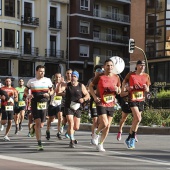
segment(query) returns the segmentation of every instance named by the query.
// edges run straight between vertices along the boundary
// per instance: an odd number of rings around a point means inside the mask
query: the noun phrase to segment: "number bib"
[[[132,100],[140,100],[144,98],[144,96],[143,91],[135,91],[133,92],[132,93]]]
[[[26,106],[26,105],[25,101],[19,101],[18,104],[19,108],[20,107]]]
[[[96,108],[96,103],[94,101],[92,104],[92,108]]]
[[[43,110],[47,109],[47,102],[37,102],[37,110]]]
[[[106,94],[108,95],[103,95],[103,99],[105,103],[110,103],[114,101],[114,96],[111,94]]]
[[[13,106],[5,106],[5,111],[13,111]]]
[[[61,101],[62,100],[62,96],[55,96],[54,99],[56,101]]]

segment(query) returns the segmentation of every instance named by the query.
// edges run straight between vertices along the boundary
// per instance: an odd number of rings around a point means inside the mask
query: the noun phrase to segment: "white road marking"
[[[58,169],[69,170],[82,170],[84,169],[74,167],[70,168],[72,167],[69,167],[59,164],[46,162],[31,160],[20,158],[13,157],[0,155],[0,159],[8,160],[13,161],[25,163],[37,165],[49,167],[57,169],[60,168]]]

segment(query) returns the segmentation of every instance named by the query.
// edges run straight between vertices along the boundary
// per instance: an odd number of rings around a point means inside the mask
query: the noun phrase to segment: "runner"
[[[24,85],[24,81],[21,77],[18,82],[19,84],[19,86],[15,88],[17,90],[18,94],[18,102],[15,102],[14,117],[15,125],[16,127],[15,134],[17,134],[19,133],[17,132],[22,130],[22,123],[24,119],[25,111],[26,104],[24,100],[23,99],[24,91],[25,87]]]
[[[92,122],[91,132],[92,130],[92,138],[93,138],[95,132],[98,126],[98,118],[96,106],[96,103],[95,103],[93,98],[91,94],[90,97],[90,112],[93,124]],[[99,73],[100,75],[103,71],[101,66],[100,65],[96,65],[94,68],[94,77],[91,78],[88,82],[87,84],[87,88],[89,92],[89,85],[93,80],[95,76],[96,77]],[[95,94],[96,92],[96,86],[93,87]],[[91,144],[94,144],[92,139],[91,140]]]
[[[0,100],[0,123],[1,121],[2,116],[1,105],[1,98]],[[0,131],[3,131],[4,129],[4,125],[1,124]],[[0,88],[4,86],[1,82],[1,78],[0,81]]]
[[[60,83],[62,83],[63,79],[61,75],[61,73],[56,73],[55,76],[54,90],[54,94],[52,95],[50,100],[50,104],[48,108],[48,115],[49,117],[47,123],[46,138],[48,141],[50,138],[50,132],[51,122],[53,122],[57,116],[58,114],[58,121],[61,122],[62,122],[62,117],[61,106],[62,96],[58,96],[57,94],[57,90]],[[60,125],[61,126],[58,122],[58,129],[60,129]],[[61,137],[60,139],[62,139]]]
[[[109,130],[113,117],[114,112],[115,98],[116,94],[120,94],[121,91],[120,86],[121,86],[120,79],[118,75],[112,73],[113,67],[113,61],[110,59],[109,59],[105,61],[104,68],[104,73],[100,74],[94,78],[95,79],[91,82],[89,87],[91,95],[92,95],[97,105],[97,111],[98,115],[99,123],[98,129],[96,130],[92,139],[92,141],[96,146],[97,144],[97,150],[100,151],[104,152],[106,150],[103,148],[103,144],[108,134]],[[100,138],[100,141],[98,145],[98,143],[99,135],[102,130],[101,140]],[[94,86],[97,86],[97,91],[95,95]]]
[[[66,70],[66,81],[60,84],[59,86],[57,95],[61,95],[62,97],[61,112],[58,113],[58,132],[56,136],[59,138],[57,139],[62,139],[61,133],[62,135],[64,128],[65,127],[67,122],[65,108],[65,90],[67,86],[67,83],[71,82],[72,68],[71,70],[70,68]],[[66,132],[65,135],[66,138],[69,138],[68,132]]]
[[[32,79],[29,80],[25,89],[25,95],[32,100],[31,101],[31,108],[33,116],[35,123],[32,127],[31,131],[30,132],[33,137],[33,135],[35,131],[37,141],[38,143],[38,149],[36,150],[43,150],[43,146],[41,140],[41,129],[44,125],[44,123],[46,120],[47,106],[48,108],[47,104],[51,95],[53,94],[53,90],[52,85],[53,87],[51,80],[48,78],[44,77],[45,71],[45,66],[39,65],[36,68],[36,77]],[[28,90],[31,89],[31,95],[28,95]]]
[[[75,147],[74,143],[75,145],[74,131],[79,129],[80,125],[81,111],[81,105],[86,101],[90,99],[90,98],[89,94],[84,85],[78,82],[79,77],[79,73],[77,71],[73,71],[72,74],[71,82],[68,83],[66,89],[66,98],[65,102],[66,116],[68,123],[68,133],[70,137],[70,142],[69,147],[73,148]]]
[[[129,135],[125,142],[127,146],[128,149],[134,149],[135,147],[135,136],[137,132],[139,123],[140,123],[141,119],[141,114],[144,109],[145,96],[145,92],[149,92],[150,80],[150,78],[148,74],[144,73],[145,69],[145,62],[140,60],[138,60],[136,66],[136,71],[128,73],[125,78],[122,84],[123,89],[124,87],[129,91],[129,97],[130,95],[129,101],[129,105],[132,111],[133,119],[132,124]],[[130,85],[125,87],[125,85],[127,83]]]
[[[2,113],[2,117],[1,124],[4,125],[7,123],[6,131],[3,139],[6,141],[10,141],[10,137],[9,139],[8,135],[12,126],[12,122],[14,113],[14,102],[18,102],[18,93],[15,88],[14,89],[11,85],[12,81],[10,77],[7,77],[5,80],[5,86],[4,86],[0,89],[6,91],[9,97],[9,99],[6,103],[6,101],[2,101],[1,103]]]

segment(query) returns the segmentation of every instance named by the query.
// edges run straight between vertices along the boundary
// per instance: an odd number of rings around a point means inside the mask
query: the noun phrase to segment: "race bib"
[[[55,96],[54,99],[56,101],[61,101],[62,100],[62,96]]]
[[[26,106],[26,105],[25,101],[19,101],[18,104],[19,108],[20,107]]]
[[[37,102],[37,110],[43,110],[47,109],[47,102]]]
[[[105,103],[110,103],[114,101],[114,95],[110,94],[106,94],[108,95],[103,95],[103,99]]]
[[[13,111],[13,106],[5,106],[5,111]]]
[[[143,91],[135,91],[133,92],[132,93],[132,100],[140,100],[144,98],[144,96]]]
[[[96,103],[94,101],[92,104],[92,108],[96,108]]]

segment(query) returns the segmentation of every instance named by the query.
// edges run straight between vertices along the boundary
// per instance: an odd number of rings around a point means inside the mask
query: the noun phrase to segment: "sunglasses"
[[[103,70],[99,68],[95,70],[95,72],[100,73],[104,72],[103,71]]]

